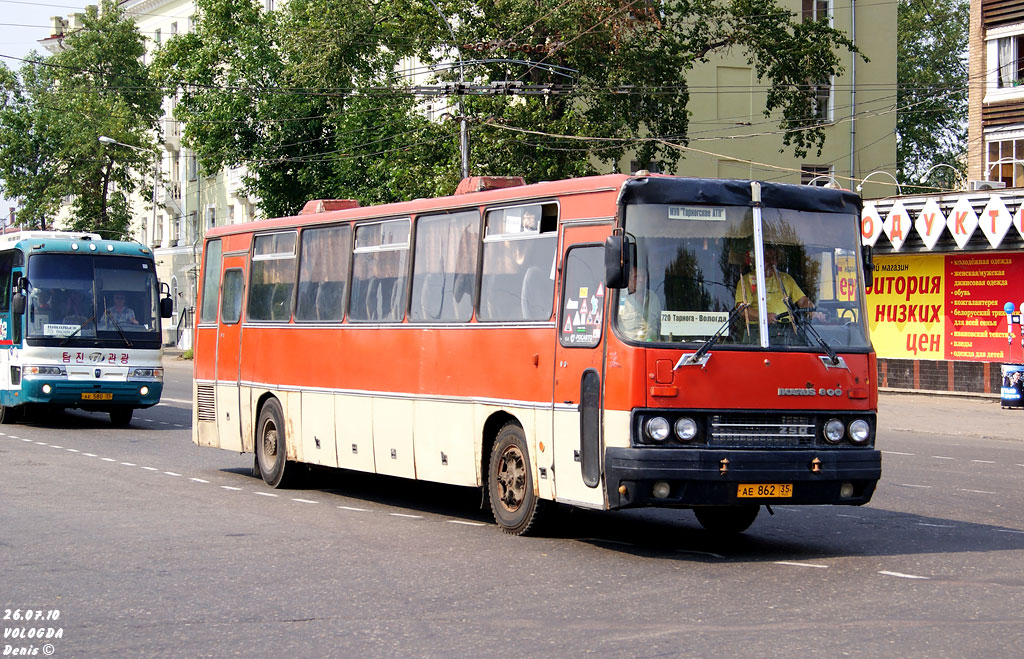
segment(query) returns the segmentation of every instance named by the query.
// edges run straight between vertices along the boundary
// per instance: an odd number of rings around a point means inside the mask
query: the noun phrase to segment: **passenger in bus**
[[[646,267],[638,266],[632,270],[629,292],[624,291],[620,294],[618,312],[618,323],[621,330],[627,337],[638,340],[656,340],[660,337],[661,305],[657,295],[647,288],[648,277]]]
[[[776,246],[766,245],[764,249],[765,269],[765,289],[768,324],[780,322],[779,317],[786,313],[781,322],[791,322],[785,300],[792,306],[797,308],[812,309],[814,304],[801,289],[791,275],[778,269],[779,254]],[[735,299],[737,305],[744,303],[748,305],[744,311],[747,322],[756,322],[758,317],[758,299],[756,287],[756,273],[752,270],[739,278]],[[811,317],[816,320],[824,320],[825,316],[819,312],[811,312]]]
[[[92,299],[90,295],[79,290],[73,289],[66,295],[64,305],[62,316],[62,322],[66,324],[76,324],[81,325],[89,321],[92,316]]]
[[[132,308],[125,305],[126,297],[125,293],[115,293],[112,297],[113,301],[112,305],[107,307],[104,313],[104,324],[108,326],[119,325],[119,326],[134,325],[140,325]]]
[[[537,211],[535,207],[528,207],[523,211],[522,220],[522,232],[537,232],[539,228],[538,221]]]

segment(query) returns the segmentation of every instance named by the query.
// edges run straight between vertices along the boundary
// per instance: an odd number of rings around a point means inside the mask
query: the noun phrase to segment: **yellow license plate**
[[[738,498],[792,498],[792,484],[767,483],[769,484],[739,484],[737,494]]]
[[[111,400],[113,397],[113,393],[81,393],[81,400]]]

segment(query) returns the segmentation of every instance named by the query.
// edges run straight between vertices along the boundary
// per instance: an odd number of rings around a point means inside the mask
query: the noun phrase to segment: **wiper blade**
[[[717,331],[702,344],[694,354],[684,354],[677,362],[673,369],[676,370],[683,366],[688,365],[699,364],[701,360],[714,344],[720,339],[723,334],[731,325],[736,316],[751,305],[747,303],[739,303],[729,314],[726,320]]]
[[[826,353],[830,359],[832,366],[838,366],[840,362],[838,355],[834,349],[821,336],[814,327],[811,321],[808,317],[814,308],[795,309],[788,298],[784,297],[783,302],[789,311],[789,314],[795,324],[804,329]]]
[[[63,342],[59,345],[64,346],[86,326],[93,322],[95,320],[96,314],[94,313],[91,317],[79,326],[74,332],[67,336]]]
[[[128,348],[132,348],[134,346],[123,331],[119,324],[110,313],[109,309],[106,309],[104,312],[105,317],[109,319],[121,337],[126,343]]]

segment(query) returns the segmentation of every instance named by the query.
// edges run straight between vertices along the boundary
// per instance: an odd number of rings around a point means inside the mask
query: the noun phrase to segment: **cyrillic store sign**
[[[958,196],[901,197],[883,200],[865,201],[861,219],[862,244],[874,247],[881,235],[885,234],[894,252],[898,252],[913,234],[919,236],[926,250],[934,250],[943,232],[947,231],[958,249],[964,249],[976,233],[982,234],[992,248],[997,248],[1011,235],[1016,239],[1024,240],[1024,198],[1016,195],[980,194],[970,194]]]

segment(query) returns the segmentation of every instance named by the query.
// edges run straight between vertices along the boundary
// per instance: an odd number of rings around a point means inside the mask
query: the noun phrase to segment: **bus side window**
[[[485,321],[548,320],[552,315],[554,286],[554,261],[557,244],[557,206],[552,204],[488,210],[484,248],[479,319]],[[541,217],[539,227],[533,218],[539,210]]]
[[[361,225],[356,227],[353,261],[352,290],[349,306],[349,318],[356,321],[400,322],[404,316],[409,260],[410,219],[398,219]]]
[[[420,217],[417,221],[416,240],[410,320],[417,322],[468,322],[472,315],[472,300],[475,289],[479,236],[479,213],[473,212]]]
[[[298,298],[295,316],[297,321],[341,321],[344,315],[343,303],[347,285],[351,249],[350,242],[351,228],[347,225],[314,229],[308,229],[302,232],[298,292]]]
[[[220,240],[211,240],[206,243],[202,277],[202,298],[200,311],[199,322],[217,322],[218,294],[220,286],[222,247]]]
[[[258,321],[275,321],[286,322],[290,319],[293,294],[296,287],[296,231],[288,231],[278,233],[257,235],[254,240],[247,319]]]
[[[221,317],[222,322],[228,324],[236,324],[240,318],[244,283],[241,269],[228,269],[224,274],[222,292]]]

